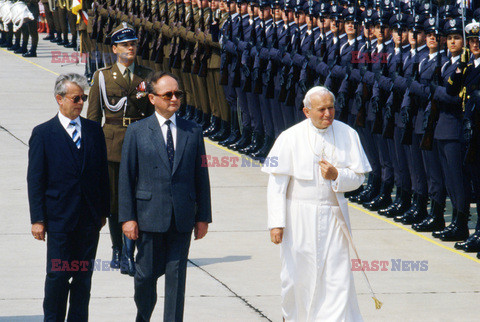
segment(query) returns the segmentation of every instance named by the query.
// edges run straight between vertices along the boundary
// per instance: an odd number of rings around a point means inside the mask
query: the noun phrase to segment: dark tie
[[[126,68],[125,72],[125,76],[124,76],[126,81],[127,81],[128,86],[130,86],[131,82],[131,73],[129,68]]]
[[[74,130],[72,134],[72,139],[75,144],[78,150],[81,146],[81,139],[79,133],[76,128],[76,123],[75,121],[71,121],[69,124],[70,126],[74,128]]]
[[[169,161],[171,168],[173,168],[174,155],[175,151],[174,150],[174,146],[172,132],[170,126],[170,124],[173,122],[170,120],[166,120],[165,123],[167,126],[167,146],[166,144],[167,153]]]

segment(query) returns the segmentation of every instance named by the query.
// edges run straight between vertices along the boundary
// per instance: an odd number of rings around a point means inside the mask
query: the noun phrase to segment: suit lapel
[[[83,161],[82,162],[82,167],[81,171],[83,174],[84,168],[85,170],[85,165],[88,159],[86,157],[91,147],[89,128],[88,127],[84,121],[83,118],[80,118],[81,126],[82,129],[81,134],[81,144],[83,148],[83,152],[82,157]]]
[[[154,113],[153,115],[149,117],[149,127],[152,132],[152,134],[150,138],[156,149],[159,153],[160,158],[164,163],[167,168],[170,169],[170,164],[168,158],[167,152],[166,151],[166,147],[162,131],[158,122],[157,118]]]
[[[177,132],[176,147],[175,151],[173,167],[172,174],[173,175],[178,167],[186,145],[186,143],[188,139],[188,133],[185,129],[185,127],[184,120],[179,117],[176,118],[177,122]]]

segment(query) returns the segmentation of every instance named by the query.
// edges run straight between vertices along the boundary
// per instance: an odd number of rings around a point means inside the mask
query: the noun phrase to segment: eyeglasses
[[[177,99],[181,99],[183,97],[184,93],[183,91],[170,91],[163,94],[152,93],[153,95],[158,96],[166,100],[171,100],[173,97],[174,95]]]
[[[70,98],[66,96],[65,97],[69,99],[74,103],[76,104],[80,102],[81,99],[84,102],[86,102],[88,97],[89,96],[85,94],[83,95],[79,95],[75,96],[72,98]]]

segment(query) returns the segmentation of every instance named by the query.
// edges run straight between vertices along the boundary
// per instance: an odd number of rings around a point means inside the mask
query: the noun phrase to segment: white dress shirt
[[[478,58],[474,60],[474,67],[477,68],[480,64],[480,58]]]
[[[82,137],[81,132],[81,127],[80,116],[73,120],[76,123],[75,128],[72,126],[70,126],[71,119],[64,116],[59,110],[58,117],[60,122],[63,127],[67,132],[71,138],[73,137],[73,133],[76,128],[80,138]]]
[[[165,118],[157,112],[155,112],[155,114],[159,123],[163,136],[165,144],[166,146],[167,144],[167,135],[168,127],[165,123],[167,119]],[[174,113],[170,118],[171,122],[170,127],[172,134],[173,139],[174,149],[176,149],[177,131],[176,120],[176,116]]]

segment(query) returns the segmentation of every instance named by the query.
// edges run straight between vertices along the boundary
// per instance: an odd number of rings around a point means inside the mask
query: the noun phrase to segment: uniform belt
[[[124,127],[129,127],[127,126],[143,118],[141,118],[119,117],[106,117],[105,122],[105,124],[117,125],[121,125]]]

